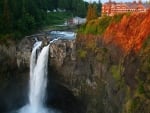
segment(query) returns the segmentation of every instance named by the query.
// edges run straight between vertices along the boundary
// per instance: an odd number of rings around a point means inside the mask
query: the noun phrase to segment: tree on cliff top
[[[89,4],[87,14],[87,18],[86,16],[87,22],[93,19],[96,19],[97,17],[97,13],[96,6],[92,4]]]
[[[11,20],[10,11],[9,7],[8,0],[4,0],[3,6],[4,5],[2,18],[2,22],[3,24],[2,25],[3,29],[4,29],[8,32],[11,28]]]

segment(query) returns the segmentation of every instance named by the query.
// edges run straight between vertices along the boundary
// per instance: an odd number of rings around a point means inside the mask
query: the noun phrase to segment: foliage
[[[130,108],[127,113],[148,113],[148,112],[150,109],[149,108],[149,104],[147,100],[143,98],[136,96],[138,97],[134,97],[131,102]]]
[[[142,47],[140,54],[141,63],[140,67],[141,67],[139,71],[139,76],[137,77],[138,83],[138,91],[139,93],[144,95],[146,98],[150,98],[150,89],[148,87],[150,84],[149,79],[150,81],[150,73],[149,75],[150,71],[150,48],[149,44],[150,42],[150,38],[148,35],[147,41],[146,39]]]
[[[112,21],[112,17],[109,17],[105,16],[107,17],[102,17],[99,19],[95,19],[88,22],[80,27],[79,32],[79,33],[88,34],[96,34],[101,35],[105,32],[106,28],[110,25]]]
[[[92,20],[81,26],[79,30],[79,34],[82,35],[77,39],[80,40],[78,43],[83,45],[79,47],[85,47],[88,53],[86,58],[91,58],[96,60],[95,68],[97,64],[100,64],[100,68],[104,66],[107,72],[111,72],[108,74],[104,74],[104,79],[101,77],[108,85],[107,89],[109,93],[109,97],[111,98],[109,102],[112,104],[118,103],[121,108],[123,105],[123,113],[149,113],[150,109],[150,87],[149,89],[150,83],[150,45],[149,20],[150,12],[148,13],[132,14],[129,13],[124,15],[125,14],[116,15],[113,17],[109,17],[105,16],[98,19]],[[95,38],[99,36],[101,39],[108,38],[104,35],[109,35],[108,39],[114,36],[113,41],[114,43],[107,43],[105,46],[105,42],[99,43]],[[124,52],[116,43],[121,43],[121,47],[125,47],[129,41],[132,47],[128,53],[122,53],[120,52]],[[134,45],[139,48],[137,53],[133,50],[134,42],[138,43],[140,45]],[[106,52],[109,52],[106,54],[102,54],[101,48],[106,48],[107,48]],[[107,63],[103,63],[108,55]],[[95,101],[91,102],[94,106],[97,101],[93,100]],[[115,96],[119,96],[119,100],[116,100]],[[91,104],[89,109],[94,108]],[[101,71],[98,75],[102,75]],[[112,80],[108,82],[108,78]],[[129,88],[130,92],[125,88]],[[114,98],[115,101],[110,101]],[[95,49],[88,49],[92,47]],[[103,33],[105,38],[102,37]],[[133,38],[135,40],[129,40]],[[91,112],[96,112],[94,111],[88,111]],[[88,46],[91,44],[93,46]],[[108,76],[112,75],[112,77]],[[120,53],[123,55],[118,54]],[[141,31],[142,28],[142,33]]]
[[[87,9],[88,3],[83,1],[84,0],[47,0],[48,5],[47,3],[47,9],[53,11],[51,10],[57,9],[58,9],[58,8],[63,10],[64,9],[73,13],[73,15],[85,17]]]
[[[84,59],[87,55],[87,51],[83,50],[84,49],[79,49],[77,53],[78,53],[79,58]]]
[[[109,56],[108,49],[104,47],[100,48],[96,48],[96,55],[95,59],[99,62],[103,64],[107,64],[109,62],[108,57]]]
[[[144,83],[142,82],[140,82],[138,86],[138,93],[143,94],[145,92],[144,87]]]
[[[88,3],[82,0],[18,0],[1,0],[0,3],[0,22],[1,26],[0,27],[1,35],[11,34],[16,33],[12,36],[17,36],[22,37],[22,35],[25,35],[30,34],[34,32],[39,29],[40,29],[44,26],[52,25],[57,23],[58,24],[63,23],[65,19],[68,19],[68,17],[78,16],[85,17],[86,15]],[[53,10],[57,10],[56,14],[54,14]],[[64,11],[66,12],[61,12]],[[17,37],[12,37],[15,38]]]
[[[58,25],[63,23],[72,16],[70,12],[51,12],[47,14],[46,23],[48,25],[56,25],[57,24]]]
[[[88,22],[86,28],[85,33],[96,34],[97,34],[97,26],[95,20],[91,20],[93,21]]]
[[[138,52],[142,46],[143,42],[147,37],[150,33],[149,29],[150,29],[149,23],[150,24],[149,18],[150,14],[150,11],[148,11],[144,13],[133,13],[129,15],[130,14],[125,14],[120,21],[121,16],[119,17],[118,18],[119,22],[114,23],[109,26],[105,32],[104,36],[105,38],[105,42],[109,43],[113,43],[117,46],[121,48],[122,48],[123,51],[125,51],[125,53],[129,52],[131,49],[136,52]],[[142,28],[142,33],[141,31]]]
[[[98,16],[101,16],[101,11],[102,5],[101,0],[98,0],[98,4],[96,4],[97,8]]]
[[[118,81],[119,79],[120,81],[120,69],[119,71],[118,67],[119,66],[113,65],[110,70],[111,74],[113,75],[114,79]]]
[[[97,14],[96,5],[90,4],[89,3],[87,14],[87,18],[86,16],[87,22],[89,21],[97,18]]]
[[[127,109],[126,107],[126,112],[123,113],[148,113],[148,112],[150,109],[150,100],[149,102],[150,96],[150,90],[149,88],[150,84],[149,80],[150,81],[150,53],[149,55],[150,51],[150,45],[149,47],[150,40],[149,35],[146,40],[145,40],[139,53],[138,54],[138,58],[139,58],[138,60],[140,61],[138,69],[136,73],[135,79],[137,80],[136,88],[133,90],[134,89],[130,89],[132,90],[130,94],[131,97],[128,98],[128,103],[127,101],[128,107]]]
[[[36,24],[35,22],[35,18],[31,15],[29,13],[25,13],[22,18],[18,21],[18,27],[22,33],[27,33],[35,29],[35,25],[36,27],[35,23]],[[29,31],[29,30],[30,30],[30,31]]]
[[[110,25],[111,21],[112,18],[110,17],[103,17],[99,19],[99,25],[98,30],[98,34],[103,34],[108,26]]]
[[[119,22],[120,22],[124,15],[128,15],[126,14],[116,14],[118,15],[114,15],[113,19],[111,20],[116,23]]]
[[[142,48],[144,49],[148,49],[149,43],[150,45],[150,34],[145,41],[143,43]]]
[[[112,65],[110,69],[110,71],[116,81],[122,80],[121,79],[121,74],[123,71],[123,67],[120,65]]]

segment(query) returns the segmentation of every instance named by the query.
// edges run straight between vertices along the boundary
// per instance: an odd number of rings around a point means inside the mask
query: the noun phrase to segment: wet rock
[[[76,46],[75,44],[75,40],[60,40],[56,41],[57,42],[51,44],[50,47],[50,65],[53,65],[57,67],[61,67],[64,63],[65,59],[68,59],[68,63],[69,62],[76,60],[75,51]]]

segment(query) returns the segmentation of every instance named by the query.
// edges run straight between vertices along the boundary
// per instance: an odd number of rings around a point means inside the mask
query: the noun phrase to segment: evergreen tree
[[[47,6],[48,10],[52,10],[55,9],[54,2],[54,0],[47,0]]]
[[[66,9],[66,12],[72,13],[73,16],[76,16],[85,17],[86,15],[88,4],[88,2],[84,2],[83,0],[0,0],[0,30],[2,35],[13,33],[15,32],[21,34],[25,34],[33,31],[36,29],[38,29],[44,25],[45,25],[49,17],[47,11],[47,10],[51,10],[59,8],[62,9]],[[91,17],[93,17],[92,15]],[[50,19],[49,21],[51,21]]]
[[[96,6],[92,4],[89,4],[87,14],[87,18],[86,16],[87,21],[89,21],[93,19],[96,19],[97,17],[97,13]]]
[[[3,10],[3,0],[0,0],[0,18]]]
[[[69,0],[59,0],[58,2],[58,6],[60,9],[64,9],[68,10],[69,8]]]
[[[36,26],[35,22],[36,24],[35,19],[35,18],[27,12],[24,12],[23,17],[22,15],[22,19],[21,17],[20,20],[18,22],[18,27],[21,32],[25,34],[26,33],[28,33],[34,30]]]
[[[101,0],[99,0],[97,6],[97,11],[99,16],[101,16],[101,9],[102,5]]]
[[[8,0],[4,0],[4,5],[2,19],[3,24],[2,27],[3,25],[3,30],[5,30],[5,32],[9,32],[7,31],[11,30],[12,25],[11,20],[10,11],[9,7]]]
[[[92,19],[96,19],[98,17],[97,14],[97,9],[96,5],[93,5],[92,12]]]
[[[86,16],[86,12],[87,8],[86,2],[84,2],[81,0],[73,0],[72,5],[73,12],[76,16],[85,17]]]

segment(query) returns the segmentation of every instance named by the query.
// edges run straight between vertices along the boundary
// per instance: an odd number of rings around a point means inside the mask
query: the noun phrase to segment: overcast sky
[[[111,1],[122,2],[129,2],[136,1],[134,0],[113,0]],[[95,1],[99,1],[97,0],[83,0],[85,1],[89,1],[87,2],[92,1],[92,2]],[[102,3],[109,1],[110,0],[101,0]],[[147,0],[142,0],[144,2]],[[136,0],[137,1],[139,0]]]

